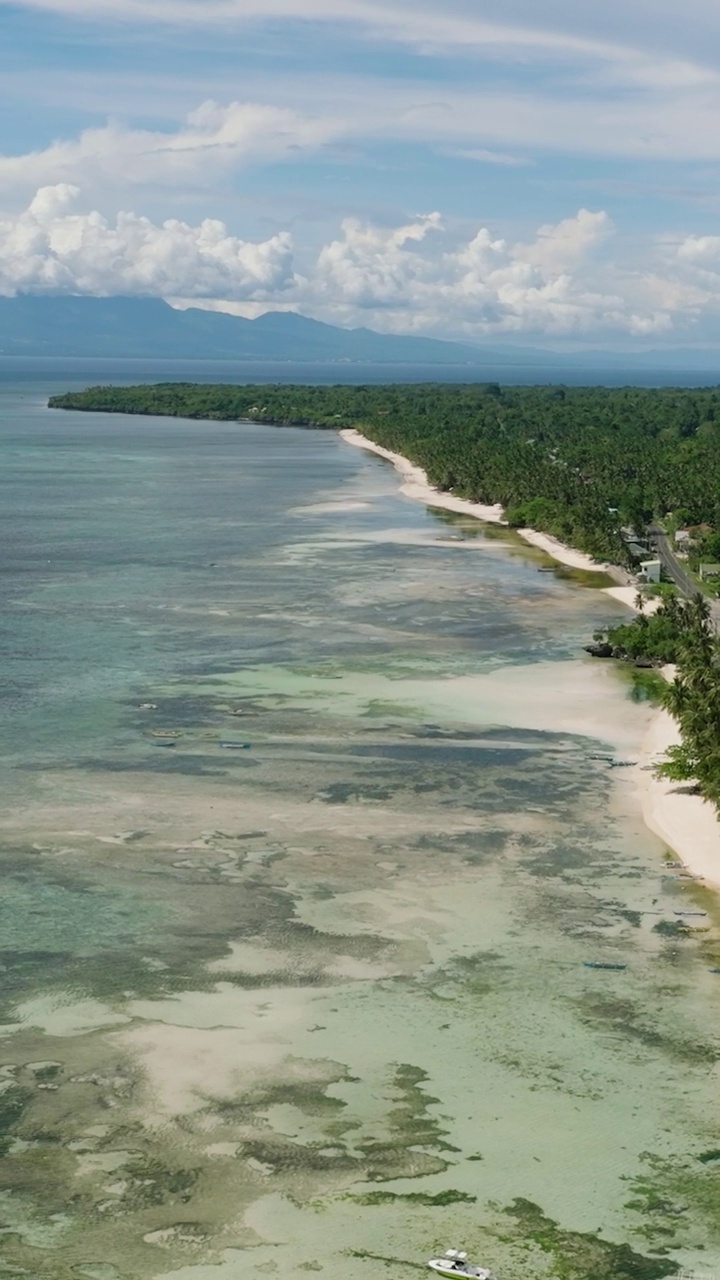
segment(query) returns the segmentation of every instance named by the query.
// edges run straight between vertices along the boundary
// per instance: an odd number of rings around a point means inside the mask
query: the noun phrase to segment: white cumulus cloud
[[[684,239],[678,246],[677,253],[678,259],[692,267],[696,267],[714,274],[720,271],[720,236],[710,235],[703,236],[690,236]]]
[[[175,218],[159,224],[132,212],[121,212],[111,221],[96,211],[81,214],[73,211],[80,192],[69,183],[41,188],[26,210],[18,215],[0,216],[0,293],[12,295],[17,292],[59,292],[102,295],[123,294],[200,297],[211,296],[254,299],[273,297],[294,285],[292,237],[284,231],[261,243],[248,242],[230,234],[222,222],[209,218],[194,226]]]
[[[637,316],[627,308],[623,297],[593,284],[594,271],[586,269],[594,251],[612,232],[606,213],[583,210],[555,225],[541,227],[531,244],[511,244],[482,227],[470,241],[459,242],[443,229],[440,214],[434,213],[399,228],[383,229],[348,219],[343,223],[342,236],[323,248],[301,292],[311,305],[321,303],[355,322],[363,314],[366,322],[397,331],[464,332],[468,334],[532,331],[562,333],[584,332],[605,325],[626,330],[642,326],[663,327],[667,322],[655,314]]]

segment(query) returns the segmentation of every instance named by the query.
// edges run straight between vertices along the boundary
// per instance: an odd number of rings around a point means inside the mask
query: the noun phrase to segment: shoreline
[[[692,875],[713,889],[720,890],[720,823],[713,806],[698,795],[689,794],[681,785],[653,776],[652,767],[670,746],[680,742],[678,725],[666,710],[660,709],[653,717],[640,748],[638,764],[634,771],[644,824],[673,851]],[[404,457],[375,444],[354,429],[344,429],[338,433],[346,443],[365,449],[391,462],[401,477],[400,491],[406,496],[430,506],[457,512],[488,523],[505,524],[501,504],[489,506],[442,493],[431,485],[424,470]],[[597,561],[550,536],[531,529],[518,529],[518,533],[528,544],[539,548],[560,563],[597,572],[612,572],[614,567]],[[599,590],[634,611],[635,586],[617,586]],[[663,675],[672,680],[672,668],[664,668]],[[656,603],[648,600],[646,611],[651,612]]]
[[[643,742],[636,771],[636,779],[645,825],[674,851],[694,878],[715,890],[720,890],[720,824],[715,807],[701,796],[688,790],[688,785],[656,777],[651,770],[669,748],[681,742],[678,724],[666,709],[661,709],[653,717]],[[662,673],[669,682],[675,677],[673,667],[664,667]]]
[[[406,496],[430,506],[470,516],[481,521],[508,527],[501,504],[490,505],[478,503],[443,492],[432,486],[424,470],[403,456],[376,444],[353,428],[339,430],[339,436],[349,444],[365,449],[391,462],[402,478],[400,490]],[[600,573],[617,574],[617,567],[594,559],[590,556],[567,545],[551,535],[529,528],[513,529],[528,544],[543,551],[556,561],[569,567]],[[634,591],[633,587],[600,588],[609,593],[620,591]]]

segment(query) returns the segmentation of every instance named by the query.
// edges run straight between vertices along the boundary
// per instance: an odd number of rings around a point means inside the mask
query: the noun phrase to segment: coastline
[[[355,429],[343,429],[338,433],[341,438],[353,446],[363,448],[391,462],[402,478],[400,490],[406,496],[430,506],[470,516],[486,523],[507,525],[501,504],[488,505],[474,502],[443,492],[432,486],[424,469],[404,457],[372,442]],[[529,528],[514,529],[528,544],[544,551],[556,561],[569,567],[597,572],[616,573],[615,567],[600,561],[563,543],[551,535]],[[606,588],[611,593],[619,590],[635,592],[633,588]]]
[[[713,805],[702,797],[688,790],[687,785],[656,777],[652,770],[670,746],[679,745],[681,738],[677,723],[667,710],[661,709],[652,719],[643,742],[636,772],[643,817],[646,826],[676,852],[689,872],[709,887],[720,891],[720,823]],[[662,674],[670,682],[674,677],[674,668],[664,667]]]
[[[699,795],[690,794],[679,785],[654,776],[652,767],[670,746],[681,741],[678,726],[668,712],[662,708],[654,715],[641,745],[638,764],[634,770],[644,824],[673,851],[692,875],[714,889],[720,890],[720,823],[714,808]],[[501,504],[485,505],[440,492],[431,485],[424,470],[404,457],[375,444],[353,428],[338,432],[347,443],[367,450],[391,462],[401,477],[400,491],[407,496],[428,505],[464,514],[488,523],[505,524]],[[572,567],[610,573],[613,568],[565,545],[549,535],[530,529],[519,529],[518,533],[528,543],[543,550],[558,562]],[[619,586],[600,589],[607,595],[634,611],[635,586]],[[646,611],[651,612],[658,607],[658,601],[647,601]],[[662,671],[666,678],[672,679],[672,667]]]

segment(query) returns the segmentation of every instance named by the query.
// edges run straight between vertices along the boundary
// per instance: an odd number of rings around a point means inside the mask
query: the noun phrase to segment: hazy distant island
[[[192,307],[178,310],[159,298],[134,297],[44,296],[22,295],[0,298],[0,354],[7,356],[53,356],[259,362],[345,363],[482,365],[490,360],[513,363],[513,349],[486,348],[428,337],[382,334],[364,327],[347,329],[290,312],[268,312],[253,320],[231,314]],[[514,361],[546,360],[548,352],[521,350],[514,354]]]
[[[178,308],[157,297],[21,294],[0,298],[0,357],[122,359],[325,365],[407,366],[409,370],[437,367],[456,378],[489,378],[528,382],[634,382],[667,383],[671,377],[705,383],[720,381],[720,366],[717,349],[674,346],[654,349],[629,345],[616,349],[576,346],[571,350],[526,345],[513,339],[469,340],[443,333],[436,335],[382,333],[364,326],[347,328],[293,312],[268,311],[253,319],[194,306]]]

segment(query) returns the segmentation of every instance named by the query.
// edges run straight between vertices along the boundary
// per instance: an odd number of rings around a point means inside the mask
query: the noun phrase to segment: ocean
[[[547,1275],[664,1277],[681,1265],[702,1275],[720,1253],[717,980],[711,934],[677,938],[677,910],[709,911],[702,927],[719,923],[716,900],[667,867],[664,846],[644,828],[632,773],[607,762],[634,759],[653,713],[644,686],[582,652],[595,627],[624,613],[613,600],[545,567],[543,556],[510,535],[402,498],[393,468],[327,432],[48,411],[47,394],[91,381],[167,379],[167,366],[134,365],[97,374],[68,362],[0,372],[0,670],[2,1062],[0,1069],[2,1274],[69,1280],[228,1280],[342,1270],[349,1279],[402,1274],[454,1243],[508,1280]],[[625,970],[590,970],[585,961],[625,964]]]
[[[490,361],[483,367],[469,365],[369,364],[351,362],[301,363],[290,361],[252,362],[118,359],[55,357],[0,357],[0,382],[38,384],[49,380],[56,392],[78,386],[159,381],[324,384],[364,384],[433,382],[464,383],[496,381],[508,385],[529,385],[687,387],[718,386],[720,371],[709,359],[706,368],[680,368],[624,363],[589,363],[584,366],[560,355],[527,363]]]

